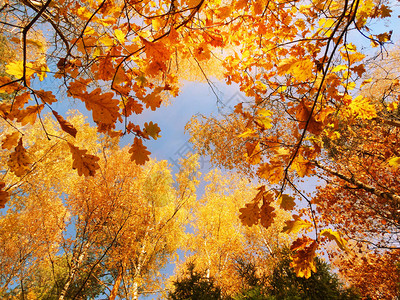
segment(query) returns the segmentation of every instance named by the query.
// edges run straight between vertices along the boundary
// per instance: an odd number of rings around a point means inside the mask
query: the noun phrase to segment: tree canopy
[[[64,249],[68,273],[62,282],[60,298],[66,297],[68,288],[77,280],[77,274],[89,274],[83,285],[95,274],[105,275],[114,285],[109,291],[109,298],[120,296],[122,284],[126,295],[137,297],[139,287],[158,285],[151,274],[161,268],[180,245],[187,221],[182,215],[195,208],[198,221],[194,227],[216,239],[215,258],[225,245],[223,236],[215,235],[212,215],[192,203],[197,180],[194,159],[188,159],[177,176],[175,186],[166,162],[153,161],[146,146],[146,140],[157,140],[162,132],[156,120],[146,119],[142,126],[138,120],[139,115],[155,110],[177,96],[186,79],[206,81],[220,102],[211,77],[237,85],[245,97],[231,112],[218,116],[196,116],[186,127],[199,154],[208,155],[216,165],[233,170],[258,184],[257,191],[240,183],[239,194],[249,198],[238,207],[236,200],[216,192],[207,196],[224,198],[227,204],[214,202],[222,217],[239,219],[248,231],[280,229],[279,236],[290,235],[291,265],[298,277],[310,278],[316,270],[315,257],[326,250],[339,269],[371,297],[391,297],[399,291],[394,282],[398,281],[400,190],[399,179],[400,166],[399,49],[390,45],[395,25],[388,23],[396,13],[397,5],[389,0],[234,0],[137,0],[116,1],[110,0],[42,0],[8,0],[0,3],[0,85],[1,149],[0,208],[8,207],[1,219],[2,265],[8,271],[0,275],[2,294],[18,276],[21,295],[26,292],[25,282],[45,256],[51,261],[59,246]],[[374,293],[359,279],[361,267],[370,266],[376,275],[381,271],[378,261],[387,267],[388,276],[375,282],[389,287],[386,292]],[[67,118],[66,108],[69,101],[80,101],[96,127],[86,126],[79,112]],[[119,149],[118,140],[123,136],[130,136],[130,148]],[[316,181],[317,191],[305,191],[302,186],[303,181]],[[75,227],[75,239],[64,236],[68,221]],[[239,245],[242,238],[239,231],[232,233],[232,245]],[[236,247],[248,255],[254,254],[255,248]],[[254,245],[261,244],[260,236],[253,235]],[[348,269],[349,261],[360,262]],[[205,246],[199,249],[209,254],[210,250]]]

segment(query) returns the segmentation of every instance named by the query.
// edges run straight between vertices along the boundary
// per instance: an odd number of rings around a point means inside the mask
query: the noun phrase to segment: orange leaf
[[[314,116],[310,116],[310,110],[306,105],[303,100],[302,100],[300,104],[297,106],[297,110],[296,117],[298,121],[300,121],[299,127],[300,129],[304,129],[308,120],[309,120],[309,122],[307,126],[307,131],[308,131],[313,134],[318,135],[322,132],[323,128],[323,123],[315,120]]]
[[[40,91],[35,91],[35,92],[41,99],[43,103],[51,104],[57,102],[57,100],[56,98],[51,91],[38,90]]]
[[[240,214],[239,217],[241,221],[244,225],[250,226],[255,225],[257,224],[260,217],[260,210],[258,204],[259,203],[247,203],[244,208],[239,209]]]
[[[20,110],[16,113],[17,121],[21,123],[22,126],[24,126],[28,124],[29,123],[33,125],[35,123],[37,116],[43,108],[45,106],[42,104],[40,105],[36,105],[27,107],[25,110]]]
[[[5,205],[9,199],[9,195],[8,191],[3,190],[5,186],[5,184],[4,182],[0,182],[0,209],[5,207]]]
[[[144,125],[144,130],[143,132],[154,139],[155,140],[160,137],[161,137],[159,134],[161,130],[160,129],[159,127],[155,122],[154,125],[152,121],[149,123],[146,122]]]
[[[30,93],[26,92],[15,97],[13,104],[13,108],[17,108],[18,109],[23,108],[25,104],[29,102],[30,98]]]
[[[75,138],[77,133],[77,131],[73,126],[73,125],[66,121],[63,117],[59,115],[56,111],[52,110],[53,115],[55,116],[61,127],[63,131],[64,131],[69,134]]]
[[[280,205],[280,209],[281,208],[285,210],[289,210],[287,211],[293,210],[293,209],[295,206],[296,205],[294,201],[295,199],[295,198],[290,196],[286,194],[281,194],[279,198]]]
[[[82,174],[86,176],[93,176],[95,175],[95,171],[101,167],[98,164],[98,160],[100,159],[96,156],[88,154],[86,154],[87,150],[84,149],[82,150],[68,142],[68,144],[70,148],[72,154],[73,162],[72,168],[77,169],[79,177],[83,175]]]
[[[10,169],[16,176],[21,177],[26,174],[29,170],[30,169],[31,161],[22,143],[22,136],[19,140],[18,145],[15,147],[14,152],[11,153],[9,159],[7,163],[10,168]]]
[[[90,93],[85,93],[80,97],[85,103],[86,108],[92,111],[93,115],[93,119],[95,123],[110,124],[114,124],[119,116],[119,109],[118,105],[119,101],[115,99],[113,99],[114,93],[111,92],[107,93],[101,94],[101,89],[97,88]]]
[[[19,136],[20,135],[17,131],[10,134],[7,134],[5,138],[3,139],[2,148],[5,149],[11,150],[18,142]]]
[[[148,108],[150,107],[152,111],[156,110],[156,108],[160,107],[162,101],[161,96],[160,96],[158,91],[153,91],[153,92],[145,96],[146,97],[142,100],[145,104],[147,109]]]
[[[147,152],[147,147],[142,144],[142,140],[135,137],[134,142],[132,146],[129,150],[129,153],[131,153],[131,159],[133,162],[134,160],[136,164],[141,165],[145,164],[145,162],[149,160],[149,155],[151,154],[148,150]]]
[[[304,243],[301,248],[297,248],[295,255],[292,257],[292,261],[290,265],[294,270],[298,277],[303,277],[307,279],[311,276],[312,272],[317,272],[314,258],[316,256],[315,252],[317,249],[318,244],[314,241],[308,246],[306,248]]]
[[[260,220],[261,225],[265,227],[265,228],[269,228],[272,224],[276,215],[275,211],[274,213],[275,208],[271,206],[270,205],[269,203],[265,202],[261,207],[260,216],[261,222]]]
[[[272,184],[276,184],[280,182],[283,178],[284,174],[282,165],[280,161],[275,161],[273,160],[269,163],[264,163],[260,165],[258,170],[257,172],[258,176],[267,180]]]

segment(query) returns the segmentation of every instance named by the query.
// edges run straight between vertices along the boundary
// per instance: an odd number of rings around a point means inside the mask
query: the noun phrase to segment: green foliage
[[[354,290],[350,288],[345,288],[338,279],[337,275],[331,272],[329,265],[316,257],[316,266],[317,272],[312,274],[310,278],[306,279],[301,277],[297,277],[294,271],[290,266],[290,254],[288,250],[282,250],[281,254],[281,259],[271,274],[268,278],[255,278],[255,266],[248,263],[238,262],[241,266],[246,265],[246,268],[241,267],[241,270],[246,270],[246,272],[241,272],[249,287],[239,294],[234,297],[235,300],[242,300],[246,299],[259,300],[270,300],[274,299],[285,300],[342,300],[355,300],[360,298]]]
[[[48,300],[54,300],[59,299],[60,294],[69,274],[69,265],[66,256],[64,255],[50,262],[43,262],[32,276],[25,279],[22,284],[24,286],[19,285],[10,292],[7,297],[17,296],[23,299],[27,296],[22,294],[28,293],[37,299]],[[79,295],[77,299],[93,299],[102,294],[104,290],[104,286],[95,278],[102,276],[96,272],[92,273],[88,278],[89,270],[84,271],[79,273],[69,288],[66,295],[66,299],[72,299],[77,295]],[[86,262],[90,267],[90,258],[89,257]]]
[[[188,267],[184,278],[179,279],[176,281],[174,283],[175,290],[168,295],[168,299],[173,300],[215,300],[222,299],[221,292],[219,288],[214,285],[213,279],[205,277],[203,273],[196,272],[194,269],[194,263],[190,263]]]

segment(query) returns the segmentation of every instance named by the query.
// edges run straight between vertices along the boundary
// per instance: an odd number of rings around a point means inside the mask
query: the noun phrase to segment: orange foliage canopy
[[[215,0],[141,1],[73,1],[43,2],[28,0],[23,2],[10,0],[3,6],[4,21],[1,26],[18,55],[6,64],[5,75],[0,77],[0,92],[10,95],[11,99],[0,104],[0,115],[8,124],[7,135],[3,138],[2,149],[14,149],[9,158],[9,168],[19,177],[25,176],[34,165],[19,133],[20,128],[40,122],[42,113],[47,110],[54,110],[62,97],[46,87],[45,78],[50,71],[68,95],[83,102],[92,115],[98,131],[111,137],[132,134],[131,159],[138,164],[145,164],[150,154],[142,141],[152,138],[157,139],[160,131],[156,123],[146,123],[143,128],[131,120],[133,115],[142,113],[144,108],[155,110],[169,97],[178,95],[181,63],[191,58],[200,69],[219,51],[227,83],[237,83],[244,94],[251,99],[249,105],[239,104],[221,128],[216,121],[201,134],[195,142],[199,148],[210,149],[215,159],[225,166],[237,168],[264,180],[274,188],[272,192],[263,187],[251,203],[242,210],[242,219],[249,225],[259,222],[268,228],[274,216],[273,201],[279,201],[282,208],[292,210],[294,205],[289,199],[288,187],[310,207],[308,215],[303,211],[288,224],[288,228],[315,228],[315,241],[299,238],[305,243],[293,245],[300,255],[292,261],[298,275],[308,277],[313,267],[312,257],[322,241],[331,240],[343,248],[342,233],[318,230],[319,221],[314,208],[322,209],[325,204],[312,201],[297,189],[297,180],[317,174],[347,185],[347,191],[360,190],[380,202],[384,199],[390,203],[391,222],[398,228],[398,210],[392,209],[400,203],[397,182],[391,176],[398,173],[399,143],[392,145],[383,153],[374,153],[379,147],[378,135],[387,140],[397,140],[399,119],[394,112],[398,109],[398,100],[394,92],[398,85],[395,78],[379,99],[359,93],[366,75],[365,55],[351,42],[353,31],[358,32],[374,47],[382,47],[391,39],[391,32],[370,34],[370,20],[391,17],[390,1],[322,1],[240,0],[224,2]],[[94,153],[77,145],[73,140],[68,140],[73,163],[79,174],[94,175],[98,166]],[[53,114],[61,129],[73,137],[77,130],[57,112]],[[361,135],[365,141],[374,140],[370,147],[362,146],[364,153],[352,143]],[[36,38],[41,28],[51,29],[53,36],[45,40]],[[5,204],[9,187],[1,184],[0,203]],[[363,162],[372,156],[371,169],[365,169]],[[28,49],[35,49],[40,55],[30,57]],[[189,129],[195,135],[199,127],[194,123]],[[44,125],[43,129],[49,139],[61,136],[47,133]],[[353,159],[348,165],[346,159]]]

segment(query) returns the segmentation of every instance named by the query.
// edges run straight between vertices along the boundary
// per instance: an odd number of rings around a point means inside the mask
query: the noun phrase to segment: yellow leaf
[[[126,43],[125,42],[125,34],[122,30],[118,29],[117,28],[114,32],[115,35],[118,41],[122,44]]]
[[[22,141],[22,136],[19,140],[18,145],[15,147],[14,152],[11,153],[9,159],[7,163],[10,168],[10,169],[16,176],[21,177],[27,173],[29,171],[31,163],[31,160],[28,155],[27,152],[23,146]]]
[[[142,144],[142,140],[135,137],[134,142],[129,150],[129,153],[131,153],[131,160],[136,162],[136,164],[141,165],[145,164],[145,162],[149,160],[149,155],[151,154],[148,150],[147,152],[147,147]]]
[[[298,216],[294,215],[294,220],[289,220],[285,221],[285,225],[281,232],[289,234],[292,233],[296,233],[303,229],[306,229],[312,226],[312,224],[306,221],[301,220]]]
[[[372,119],[376,117],[377,115],[376,110],[374,104],[371,104],[371,103],[368,98],[361,96],[363,95],[358,95],[357,97],[353,99],[349,106],[349,107],[351,111],[356,117],[356,118],[365,119]]]
[[[258,137],[258,136],[255,130],[254,129],[246,128],[246,131],[241,134],[238,135],[239,138],[254,137]]]
[[[400,163],[400,157],[392,157],[394,158],[390,158],[388,161],[389,165],[395,167],[399,167]]]
[[[77,169],[79,177],[83,175],[88,176],[93,176],[95,175],[95,171],[101,167],[98,164],[99,158],[96,156],[90,154],[86,154],[87,150],[85,149],[82,150],[72,144],[68,142],[69,147],[72,154],[73,163],[72,166],[73,169]]]
[[[333,231],[330,229],[325,229],[321,231],[320,235],[327,237],[330,241],[335,241],[338,247],[342,250],[346,251],[346,244],[347,242],[341,237],[339,232],[335,231]]]
[[[6,73],[10,75],[14,76],[18,79],[23,77],[23,69],[24,71],[23,65],[23,61],[16,61],[9,63],[6,67]],[[28,62],[26,64],[26,77],[28,78],[34,74],[33,65],[32,63]]]
[[[152,26],[155,31],[157,31],[163,27],[165,23],[165,21],[161,18],[153,18],[152,21]]]
[[[333,72],[337,72],[345,70],[348,70],[348,66],[344,65],[339,65],[335,67],[330,71]]]

